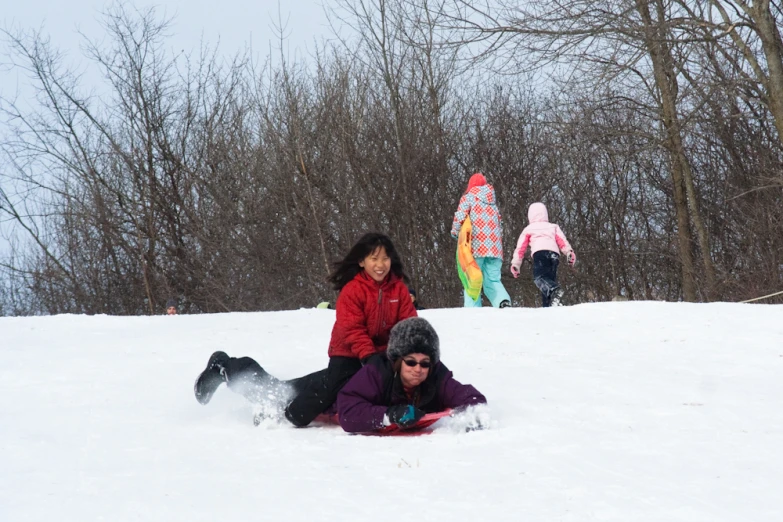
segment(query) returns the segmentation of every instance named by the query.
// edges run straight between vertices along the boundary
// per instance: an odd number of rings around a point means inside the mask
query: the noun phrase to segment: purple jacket
[[[372,361],[355,374],[339,393],[337,399],[337,406],[339,423],[346,432],[370,432],[384,427],[383,419],[388,407],[392,405],[410,403],[403,389],[399,375],[395,374],[391,362],[384,357]],[[470,384],[462,384],[453,378],[453,374],[442,362],[438,362],[431,370],[430,375],[419,387],[414,405],[427,413],[442,411],[448,408],[457,408],[486,403],[486,398]]]

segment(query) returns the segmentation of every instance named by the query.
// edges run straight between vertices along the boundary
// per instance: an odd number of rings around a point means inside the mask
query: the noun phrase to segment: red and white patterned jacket
[[[494,257],[503,259],[502,232],[501,216],[496,203],[494,188],[488,184],[472,187],[464,194],[460,200],[458,208],[454,216],[451,235],[457,239],[463,222],[469,215],[472,225],[472,236],[471,249],[473,257]]]

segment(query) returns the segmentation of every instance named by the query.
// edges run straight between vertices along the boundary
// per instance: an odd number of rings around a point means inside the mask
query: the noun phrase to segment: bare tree
[[[571,67],[567,80],[572,83],[578,83],[594,92],[602,92],[598,87],[610,82],[617,86],[631,86],[639,94],[638,109],[658,113],[662,144],[669,153],[674,205],[677,217],[684,300],[692,301],[697,298],[697,291],[691,242],[694,236],[699,242],[706,281],[705,296],[709,296],[715,285],[715,274],[709,243],[709,236],[700,216],[699,199],[683,141],[679,110],[678,70],[684,65],[679,59],[677,18],[670,5],[657,1],[642,1],[611,3],[573,0],[542,3],[534,2],[522,6],[500,2],[497,11],[458,0],[452,19],[452,28],[458,25],[464,32],[464,41],[473,45],[486,43],[482,57],[488,56],[505,67],[512,61],[526,68],[544,67],[553,64],[565,64]]]
[[[461,302],[449,222],[469,174],[483,170],[497,188],[508,246],[525,225],[528,203],[544,200],[580,254],[577,269],[560,271],[570,302],[608,300],[619,294],[634,299],[681,299],[686,293],[739,301],[774,292],[783,282],[783,213],[777,179],[783,167],[783,152],[766,92],[739,48],[729,46],[731,29],[722,22],[709,22],[705,4],[630,1],[616,4],[561,3],[571,11],[536,10],[534,18],[509,18],[509,24],[448,26],[450,0],[358,1],[343,2],[340,16],[355,32],[339,45],[318,47],[311,63],[292,59],[254,61],[245,52],[225,61],[216,48],[205,46],[187,54],[167,51],[168,20],[117,4],[104,13],[105,44],[85,45],[86,55],[105,81],[90,91],[40,32],[4,32],[15,66],[27,72],[37,87],[35,104],[0,99],[5,134],[0,141],[0,218],[12,225],[10,251],[0,259],[0,304],[3,314],[64,313],[156,314],[167,297],[178,296],[186,312],[268,310],[306,306],[334,296],[323,277],[360,235],[372,229],[390,234],[400,250],[412,281],[426,306],[450,306]],[[463,54],[476,49],[451,43],[469,38],[488,44],[494,70],[464,68]],[[527,270],[520,280],[506,281],[515,303],[534,307],[538,295]],[[683,256],[697,253],[715,262],[715,284],[705,270],[684,269]],[[570,67],[551,70],[553,81],[534,84],[525,73],[562,60]],[[578,15],[566,32],[564,15]],[[752,47],[762,57],[761,40]]]
[[[729,37],[747,65],[747,69],[741,68],[747,73],[747,77],[761,86],[760,97],[772,114],[779,138],[783,143],[783,41],[779,28],[783,21],[783,13],[780,3],[768,0],[746,2],[742,0],[710,0],[709,4],[714,10],[693,10],[694,17],[702,22],[701,27],[714,38]],[[720,46],[716,48],[727,58],[739,66],[729,46]]]

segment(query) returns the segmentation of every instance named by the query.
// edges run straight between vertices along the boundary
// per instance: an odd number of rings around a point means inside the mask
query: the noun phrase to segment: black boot
[[[561,287],[557,286],[552,292],[551,297],[551,306],[556,307],[561,305],[561,299],[564,293]]]
[[[225,352],[217,351],[211,355],[204,371],[200,374],[195,383],[194,388],[194,394],[199,403],[206,405],[211,399],[213,395],[221,383],[226,382],[222,372],[223,367],[230,358]]]
[[[504,300],[500,302],[499,307],[500,308],[512,307],[511,306],[511,302],[508,300]]]

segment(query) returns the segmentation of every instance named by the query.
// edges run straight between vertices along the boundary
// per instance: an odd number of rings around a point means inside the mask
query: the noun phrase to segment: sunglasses
[[[416,367],[417,365],[421,366],[421,368],[425,369],[429,369],[432,365],[431,361],[426,360],[424,361],[420,361],[420,362],[413,359],[403,359],[404,364],[409,367]]]

